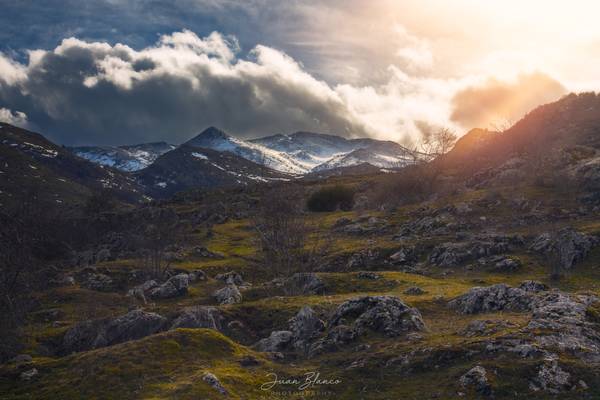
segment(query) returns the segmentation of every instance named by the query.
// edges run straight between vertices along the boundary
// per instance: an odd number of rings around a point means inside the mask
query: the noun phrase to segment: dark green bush
[[[307,207],[309,211],[320,212],[334,211],[338,209],[345,211],[351,210],[354,204],[354,190],[352,187],[340,185],[324,187],[311,194],[307,201]]]

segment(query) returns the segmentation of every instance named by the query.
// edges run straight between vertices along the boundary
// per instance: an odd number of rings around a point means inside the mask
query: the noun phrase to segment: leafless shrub
[[[174,248],[181,242],[182,236],[182,223],[176,213],[170,209],[155,207],[144,210],[144,225],[139,227],[140,232],[136,234],[138,238],[140,261],[142,266],[145,270],[152,278],[163,279],[167,271],[171,265],[172,259],[169,255],[169,249]]]
[[[291,186],[287,186],[274,189],[266,193],[259,207],[253,224],[257,234],[260,253],[260,261],[268,274],[276,276],[289,276],[296,272],[313,270],[326,252],[327,246],[326,242],[317,231],[312,229],[302,211],[303,197],[299,189]]]

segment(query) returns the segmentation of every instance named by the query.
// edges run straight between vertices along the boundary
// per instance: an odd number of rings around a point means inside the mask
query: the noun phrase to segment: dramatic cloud
[[[217,125],[240,135],[257,135],[302,129],[361,135],[369,134],[363,124],[349,112],[340,95],[326,84],[306,73],[299,64],[281,52],[259,45],[252,50],[248,59],[237,59],[237,40],[214,33],[203,39],[188,30],[161,37],[157,45],[137,51],[125,45],[82,41],[74,38],[66,39],[52,51],[39,50],[30,52],[28,65],[21,65],[2,55],[0,59],[4,80],[0,81],[0,106],[22,110],[39,125],[46,127],[56,140],[68,143],[110,143],[162,139],[178,142],[188,138],[208,125]]]
[[[209,125],[216,125],[241,136],[255,136],[300,130],[327,132],[348,136],[377,136],[407,141],[419,132],[414,120],[427,119],[443,124],[447,119],[448,82],[411,78],[395,67],[389,67],[389,81],[379,86],[330,85],[306,72],[301,65],[283,52],[261,45],[255,46],[246,58],[240,58],[238,40],[215,33],[201,39],[191,31],[186,30],[162,36],[155,45],[139,50],[120,44],[111,45],[104,42],[88,42],[73,38],[66,39],[52,51],[30,50],[28,64],[21,64],[5,56],[0,55],[3,80],[0,80],[0,106],[24,111],[30,119],[61,143],[76,144],[88,143],[109,144],[155,140],[183,141]]]
[[[326,2],[315,0],[100,0],[89,2],[70,0],[49,0],[42,2],[0,0],[0,107],[26,113],[29,121],[54,140],[69,144],[120,143],[153,140],[181,141],[212,123],[244,137],[306,129],[352,136],[365,135],[408,142],[415,141],[422,127],[448,126],[461,134],[471,128],[517,119],[531,108],[560,96],[565,88],[578,91],[598,89],[600,27],[595,20],[600,5],[584,0],[561,2],[506,0],[501,3],[433,0],[331,0]],[[158,33],[176,32],[159,38]]]
[[[514,82],[506,82],[495,79],[490,79],[479,85],[467,88],[457,93],[452,100],[454,108],[450,119],[464,126],[471,127],[494,128],[495,124],[501,126],[514,123],[530,110],[541,104],[557,100],[561,96],[567,92],[564,86],[549,76],[538,72],[520,75]]]

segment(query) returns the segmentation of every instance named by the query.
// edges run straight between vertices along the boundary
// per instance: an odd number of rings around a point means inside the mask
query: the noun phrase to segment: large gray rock
[[[310,343],[321,334],[325,327],[324,323],[317,315],[312,308],[308,306],[304,306],[294,317],[289,320],[289,329],[293,335],[293,346],[296,348],[305,350]]]
[[[475,287],[469,290],[468,292],[449,302],[449,306],[464,314],[472,314],[507,310],[508,311],[526,311],[531,309],[531,305],[535,298],[533,294],[519,288],[512,288],[505,284],[499,284],[487,287]]]
[[[170,329],[183,328],[207,328],[217,330],[221,330],[221,324],[223,317],[219,311],[219,310],[214,307],[200,306],[186,307],[175,319],[172,323]]]
[[[548,363],[543,365],[539,368],[538,373],[530,383],[530,389],[534,391],[542,391],[554,394],[570,390],[573,386],[570,374],[561,368],[556,360],[553,360]]]
[[[154,288],[149,291],[149,297],[153,299],[163,299],[172,298],[184,295],[187,293],[189,285],[189,278],[188,274],[182,273],[171,277],[167,281],[160,285]]]
[[[577,263],[585,259],[585,258],[592,248],[598,244],[598,238],[578,232],[571,228],[564,228],[554,234],[548,232],[538,236],[530,246],[531,250],[547,255],[553,255],[558,258],[561,268],[566,269],[571,269]]]
[[[359,336],[368,329],[374,331],[379,332],[391,337],[398,336],[406,332],[424,330],[425,326],[420,312],[415,308],[409,307],[398,298],[393,296],[366,296],[349,300],[341,304],[330,319],[328,323],[329,327],[340,325],[344,320],[355,319],[351,326]]]
[[[287,295],[299,295],[322,294],[326,288],[324,283],[315,273],[309,272],[311,273],[296,273],[289,277],[283,280],[283,288]]]
[[[219,304],[223,305],[224,304],[234,304],[238,303],[242,301],[242,295],[238,288],[235,284],[228,284],[227,286],[218,290],[213,293],[213,296]]]
[[[113,281],[108,275],[100,273],[87,273],[83,278],[81,285],[82,286],[88,289],[97,291],[106,292],[113,291],[114,287]]]
[[[224,388],[219,379],[213,374],[209,372],[205,372],[202,377],[202,380],[205,382],[222,395],[227,396],[228,395],[228,391]]]
[[[471,240],[463,242],[452,242],[444,243],[435,247],[429,255],[429,263],[442,267],[454,267],[469,261],[473,261],[479,258],[493,256],[507,252],[523,244],[523,239],[518,236],[492,235],[481,235],[475,237]]]
[[[488,380],[487,375],[487,371],[481,366],[476,366],[471,369],[461,376],[459,381],[462,387],[466,389],[474,389],[478,393],[482,395],[487,396],[491,394],[491,387]]]
[[[534,337],[536,344],[551,351],[567,352],[590,363],[600,363],[600,333],[598,324],[590,315],[588,311],[590,306],[600,300],[596,296],[576,295],[567,294],[557,291],[539,293],[533,309],[532,318],[524,330]]]
[[[244,285],[244,281],[242,275],[234,271],[232,271],[225,273],[216,275],[214,279],[219,280],[227,284],[233,284],[237,286],[241,286]]]
[[[293,333],[289,331],[273,331],[269,337],[262,339],[253,346],[257,351],[266,352],[279,352],[284,350],[291,344],[293,337]]]
[[[133,310],[126,314],[112,319],[94,320],[90,320],[79,323],[67,331],[63,339],[63,348],[66,353],[69,353],[104,347],[128,341],[142,338],[158,332],[163,329],[167,319],[155,313],[147,312],[140,310]]]

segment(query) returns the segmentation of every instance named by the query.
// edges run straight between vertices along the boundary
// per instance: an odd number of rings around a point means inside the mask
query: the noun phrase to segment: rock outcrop
[[[242,295],[238,288],[235,284],[232,283],[214,292],[213,296],[218,303],[222,305],[227,304],[234,304],[238,303],[242,301]]]
[[[203,306],[186,307],[173,321],[171,324],[170,329],[183,328],[207,328],[217,330],[221,330],[221,323],[224,318],[216,307]]]
[[[472,314],[507,310],[508,311],[526,311],[531,309],[532,302],[534,301],[534,295],[520,288],[512,288],[505,284],[499,284],[487,287],[475,287],[471,289],[465,294],[449,302],[449,306],[464,314]]]
[[[530,246],[530,250],[549,256],[553,256],[557,257],[561,268],[568,270],[572,268],[577,263],[584,260],[593,247],[597,245],[599,241],[596,237],[581,233],[571,228],[564,228],[554,234],[548,232],[538,236]]]
[[[158,314],[139,310],[133,310],[126,314],[119,317],[99,320],[90,320],[82,322],[69,329],[65,334],[62,347],[65,353],[70,353],[104,347],[132,340],[139,339],[158,332],[163,329],[167,320]]]
[[[491,387],[488,380],[487,375],[487,371],[481,366],[475,366],[463,375],[461,376],[459,381],[461,386],[466,389],[474,389],[478,393],[482,395],[487,396],[491,394]]]

